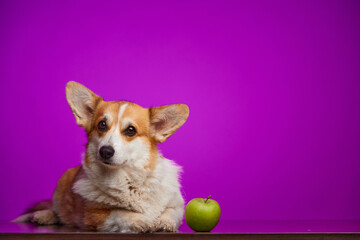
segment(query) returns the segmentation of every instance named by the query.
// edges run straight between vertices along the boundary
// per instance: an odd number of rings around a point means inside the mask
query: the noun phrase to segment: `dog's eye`
[[[101,120],[98,124],[98,129],[101,131],[106,131],[107,129],[107,125],[105,121],[103,120]]]
[[[129,126],[124,132],[125,135],[130,136],[134,136],[136,134],[136,130],[135,127],[131,126]]]

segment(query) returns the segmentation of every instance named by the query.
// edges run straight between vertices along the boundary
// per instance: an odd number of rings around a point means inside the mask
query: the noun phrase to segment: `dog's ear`
[[[91,124],[91,120],[97,105],[103,99],[98,96],[90,90],[81,84],[76,82],[71,81],[66,84],[66,97],[68,102],[75,117],[77,124],[85,128],[85,130],[89,130]]]
[[[164,142],[168,138],[179,128],[184,124],[187,119],[189,115],[189,109],[187,105],[183,104],[174,104],[172,105],[167,105],[158,107],[154,107],[150,108],[150,130],[151,134],[157,142]]]

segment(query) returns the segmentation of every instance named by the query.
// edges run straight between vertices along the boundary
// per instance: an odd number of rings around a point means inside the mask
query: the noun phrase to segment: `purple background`
[[[165,157],[173,159],[185,169],[182,179],[184,195],[187,201],[196,197],[207,197],[210,193],[222,206],[222,219],[279,220],[316,219],[339,220],[360,218],[360,11],[359,1],[224,1],[28,1],[0,1],[0,96],[1,118],[0,219],[12,219],[31,203],[38,200],[50,198],[60,176],[66,169],[79,164],[86,140],[84,131],[77,126],[65,99],[65,83],[71,80],[83,83],[106,100],[126,99],[146,107],[183,102],[189,105],[191,112],[187,123],[166,142],[160,145]]]

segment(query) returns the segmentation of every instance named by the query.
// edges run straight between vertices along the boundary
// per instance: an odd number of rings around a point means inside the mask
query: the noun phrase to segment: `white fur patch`
[[[152,226],[155,220],[155,219],[145,216],[144,215],[139,213],[133,212],[126,210],[120,209],[118,210],[113,210],[110,215],[105,222],[103,226],[102,231],[116,232],[129,233],[129,232],[144,231],[149,230]]]
[[[168,217],[170,222],[176,222],[176,229],[181,223],[184,209],[184,201],[180,192],[180,186],[178,180],[178,174],[181,168],[172,161],[159,156],[158,163],[153,171],[146,171],[143,169],[125,166],[119,169],[113,169],[105,175],[101,174],[103,170],[97,167],[89,169],[84,165],[85,175],[75,183],[73,188],[74,192],[88,200],[106,204],[118,208],[111,213],[104,225],[104,231],[134,231],[131,224],[136,224],[145,225],[149,223],[155,224],[157,219],[161,219],[163,223]],[[141,216],[145,219],[149,219],[153,221],[144,223],[139,220],[134,223],[132,221],[140,218],[134,216]],[[124,217],[124,211],[130,212]]]

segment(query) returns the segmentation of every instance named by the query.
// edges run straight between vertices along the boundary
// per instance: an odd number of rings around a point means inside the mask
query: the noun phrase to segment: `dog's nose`
[[[99,153],[100,151],[100,156],[104,159],[108,159],[112,157],[114,155],[115,151],[113,148],[114,147],[108,146],[104,146],[100,148]]]

